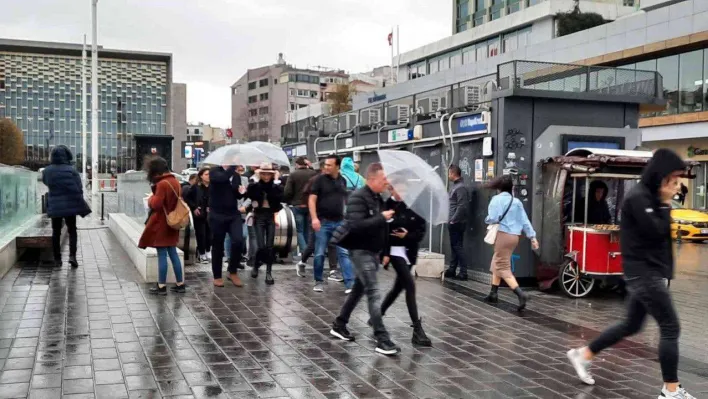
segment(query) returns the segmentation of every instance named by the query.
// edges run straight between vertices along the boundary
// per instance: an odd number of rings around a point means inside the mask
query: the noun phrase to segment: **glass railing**
[[[15,233],[15,230],[39,212],[39,206],[36,200],[37,194],[38,173],[18,167],[11,167],[0,164],[0,242],[5,237]]]
[[[144,199],[151,191],[150,185],[146,179],[146,172],[136,172],[123,174],[118,176],[118,189],[116,201],[117,213],[123,213],[141,223],[144,223],[147,217],[147,211],[144,203]]]

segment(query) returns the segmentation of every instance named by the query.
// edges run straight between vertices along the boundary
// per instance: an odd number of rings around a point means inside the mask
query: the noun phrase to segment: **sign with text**
[[[388,143],[401,142],[407,141],[413,139],[413,131],[410,129],[395,129],[388,131]]]
[[[183,158],[190,159],[197,157],[202,158],[206,155],[205,152],[208,151],[209,146],[209,142],[205,141],[182,141],[181,144]]]
[[[481,113],[462,117],[457,120],[457,133],[489,133],[489,126],[482,114]]]

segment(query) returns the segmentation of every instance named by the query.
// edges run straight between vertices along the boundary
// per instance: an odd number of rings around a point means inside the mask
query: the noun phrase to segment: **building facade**
[[[78,166],[83,160],[81,117],[82,45],[72,44],[6,40],[0,40],[0,116],[12,119],[22,129],[25,139],[26,161],[40,165],[48,163],[52,148],[59,144],[67,145],[76,156]],[[110,50],[100,47],[99,52],[98,78],[99,82],[99,173],[119,173],[135,168],[138,155],[141,150],[136,138],[149,146],[149,137],[166,137],[172,135],[171,100],[171,54]],[[90,110],[91,99],[90,78],[90,51],[86,62],[87,87],[87,110]],[[88,163],[91,164],[91,113],[88,112],[87,121]],[[172,158],[170,151],[162,156]]]
[[[172,112],[171,112],[173,123],[172,121],[173,133],[173,144],[182,142],[187,140],[187,85],[182,83],[172,83]],[[182,165],[179,161],[181,157],[182,152],[179,145],[172,145],[172,169],[179,172]]]

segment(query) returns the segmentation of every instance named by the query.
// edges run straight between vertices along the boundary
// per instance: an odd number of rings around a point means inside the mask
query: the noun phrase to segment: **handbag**
[[[176,206],[174,210],[168,213],[163,205],[163,211],[166,217],[167,223],[169,227],[176,230],[180,230],[185,227],[190,223],[190,218],[191,212],[189,207],[179,194],[177,192],[172,185],[168,183],[173,192],[177,198],[177,202]]]
[[[83,203],[84,206],[81,212],[78,215],[84,218],[92,213],[91,207],[90,206],[86,200],[84,198]]]
[[[514,200],[513,195],[508,206],[497,223],[491,224],[487,227],[487,232],[484,239],[484,242],[490,245],[495,245],[497,235],[501,221],[504,219],[510,209],[511,205],[512,205]]]

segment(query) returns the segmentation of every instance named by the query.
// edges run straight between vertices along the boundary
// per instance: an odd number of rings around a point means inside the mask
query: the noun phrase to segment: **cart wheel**
[[[580,273],[579,269],[576,263],[570,260],[569,260],[561,267],[559,281],[561,288],[566,295],[572,298],[581,298],[586,296],[593,290],[596,281],[591,277]]]

